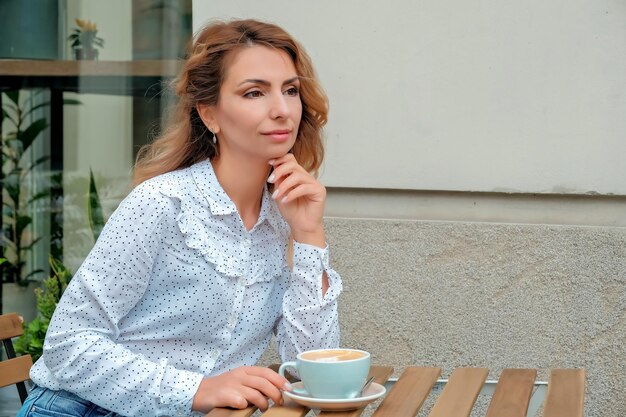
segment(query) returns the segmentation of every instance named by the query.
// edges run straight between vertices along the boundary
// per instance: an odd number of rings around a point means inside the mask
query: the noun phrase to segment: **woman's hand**
[[[309,244],[320,247],[325,247],[325,236],[323,226],[323,218],[326,190],[324,186],[302,167],[298,163],[292,153],[270,161],[274,169],[267,181],[275,185],[272,196],[277,202],[283,216],[290,226],[293,237],[297,242]]]
[[[265,411],[269,405],[268,398],[277,404],[282,404],[282,395],[281,390],[290,390],[291,386],[285,378],[268,368],[252,366],[253,367],[240,367],[215,377],[208,377],[203,379],[193,399],[192,407],[193,411],[207,412],[216,407],[230,407],[240,409],[245,408],[252,404]]]

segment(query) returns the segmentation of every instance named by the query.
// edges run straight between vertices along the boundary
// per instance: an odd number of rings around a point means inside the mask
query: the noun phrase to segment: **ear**
[[[215,111],[214,106],[202,104],[197,104],[196,109],[200,117],[207,128],[214,133],[219,133],[220,129],[217,121],[214,116]]]

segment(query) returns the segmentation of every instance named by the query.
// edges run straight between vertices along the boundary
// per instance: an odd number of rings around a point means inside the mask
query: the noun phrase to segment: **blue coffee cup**
[[[322,349],[303,352],[297,355],[297,360],[283,363],[279,369],[279,374],[285,377],[285,369],[290,368],[295,369],[303,382],[304,389],[294,389],[293,394],[323,399],[341,399],[354,398],[358,395],[366,380],[370,369],[370,354],[363,350],[335,348],[337,349]]]

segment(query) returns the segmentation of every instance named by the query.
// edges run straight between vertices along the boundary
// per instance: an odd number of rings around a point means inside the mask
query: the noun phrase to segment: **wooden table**
[[[441,368],[408,367],[397,380],[389,381],[394,368],[383,366],[373,366],[370,375],[375,376],[375,382],[388,385],[388,391],[385,397],[374,404],[373,417],[415,417],[430,394],[436,399],[428,417],[469,417],[480,391],[494,391],[485,417],[526,417],[533,392],[540,386],[546,387],[543,417],[582,417],[585,385],[585,373],[583,369],[551,369],[549,383],[536,383],[537,370],[531,369],[505,369],[501,374],[499,380],[493,382],[495,390],[485,390],[488,372],[487,368],[456,368],[448,380],[440,380]],[[272,407],[263,413],[263,417],[304,417],[310,410],[294,403],[285,398],[285,405]],[[206,417],[250,417],[256,410],[253,406],[242,410],[237,410],[221,408],[212,410]],[[334,417],[359,417],[364,409],[344,412],[321,412],[319,416]],[[443,387],[440,391],[437,386]]]

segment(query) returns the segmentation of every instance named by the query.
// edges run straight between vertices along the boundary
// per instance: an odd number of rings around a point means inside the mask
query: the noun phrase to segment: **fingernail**
[[[287,381],[284,385],[284,389],[287,391],[292,391],[293,389],[292,385],[288,382]]]
[[[275,178],[275,176],[276,175],[272,174],[268,177],[267,181],[270,183],[273,183]]]
[[[281,199],[281,203],[285,203],[287,201],[287,197],[286,196]]]
[[[275,161],[276,160],[272,159],[267,162],[271,165],[273,165]]]
[[[272,199],[276,199],[277,195],[278,195],[279,191],[277,188],[273,193],[272,195]]]

